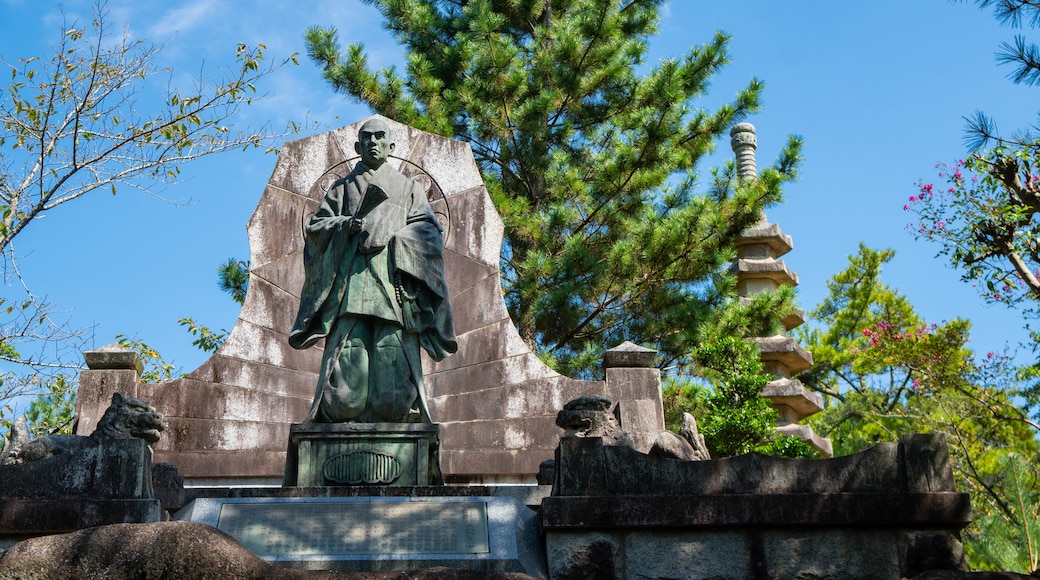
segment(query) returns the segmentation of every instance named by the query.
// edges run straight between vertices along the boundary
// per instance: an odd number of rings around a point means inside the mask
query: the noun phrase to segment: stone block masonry
[[[134,370],[94,367],[81,373],[79,384],[79,430],[88,432],[114,391],[149,400],[168,420],[167,433],[154,448],[156,461],[174,463],[188,482],[277,485],[282,481],[290,424],[304,420],[314,395],[322,343],[300,352],[287,344],[303,283],[303,226],[332,182],[349,172],[359,156],[353,151],[360,123],[286,143],[247,227],[251,246],[249,287],[242,313],[224,344],[206,363],[183,378],[157,385],[141,384]],[[486,191],[468,144],[419,131],[387,120],[397,146],[388,162],[404,174],[427,185],[427,195],[445,233],[445,270],[460,351],[439,363],[424,359],[424,376],[432,419],[441,426],[441,468],[448,483],[534,483],[539,464],[552,456],[561,431],[554,424],[556,413],[565,402],[584,394],[604,396],[620,404],[630,423],[662,428],[659,372],[653,368],[619,365],[601,381],[579,381],[559,375],[541,363],[520,338],[506,311],[498,269],[504,227]]]

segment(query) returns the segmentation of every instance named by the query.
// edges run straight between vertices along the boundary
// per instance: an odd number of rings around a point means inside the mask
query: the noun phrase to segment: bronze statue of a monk
[[[288,340],[293,348],[305,349],[324,337],[325,346],[313,405],[305,422],[331,423],[348,422],[431,423],[422,380],[420,345],[437,361],[458,350],[443,271],[443,234],[421,185],[385,163],[394,146],[387,123],[377,118],[362,124],[355,149],[362,158],[350,174],[334,183],[305,227],[305,279],[298,316]]]

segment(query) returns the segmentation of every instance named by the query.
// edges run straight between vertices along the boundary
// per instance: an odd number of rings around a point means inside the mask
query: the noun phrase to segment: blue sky
[[[758,127],[760,166],[772,160],[790,133],[806,140],[800,180],[786,189],[786,204],[769,210],[768,217],[794,239],[795,249],[783,259],[800,277],[800,304],[808,311],[826,295],[826,279],[843,268],[861,240],[874,248],[894,247],[898,256],[884,271],[884,280],[907,296],[929,323],[964,317],[974,322],[972,346],[983,353],[1026,338],[1018,315],[999,306],[987,306],[935,253],[938,248],[914,240],[904,229],[911,216],[902,210],[918,179],[935,180],[935,162],[964,158],[963,117],[981,108],[1007,132],[1035,121],[1038,89],[1012,85],[993,58],[999,44],[1014,35],[972,4],[933,0],[874,0],[870,2],[674,0],[667,5],[649,60],[680,55],[721,29],[732,35],[730,65],[716,78],[710,93],[696,104],[710,109],[729,99],[754,76],[766,82],[763,111],[749,120]],[[186,315],[215,328],[232,328],[239,307],[216,288],[215,268],[228,257],[248,258],[245,227],[275,163],[274,155],[235,152],[202,160],[183,167],[184,180],[161,195],[186,202],[175,205],[127,189],[114,196],[101,192],[59,208],[29,227],[16,241],[20,270],[35,292],[46,296],[78,327],[91,327],[95,346],[107,345],[119,332],[143,340],[188,372],[205,360],[176,321]],[[272,59],[303,51],[302,31],[311,24],[336,25],[344,42],[364,41],[373,66],[399,64],[403,53],[383,29],[378,11],[355,0],[286,2],[223,0],[110,0],[110,23],[150,42],[167,44],[160,63],[173,68],[172,82],[231,63],[236,43],[265,43]],[[299,66],[283,68],[260,87],[272,96],[246,111],[240,121],[254,123],[309,119],[333,128],[368,116],[369,111],[332,92],[305,56]],[[62,27],[58,3],[41,0],[0,0],[0,55],[6,62],[47,53]],[[66,0],[62,4],[68,18],[88,18],[92,1]],[[721,143],[718,156],[731,156],[728,143]]]

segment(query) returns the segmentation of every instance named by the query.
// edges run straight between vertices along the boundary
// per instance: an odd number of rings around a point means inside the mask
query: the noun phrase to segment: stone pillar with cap
[[[143,364],[136,352],[117,343],[113,343],[93,350],[84,351],[83,355],[87,369],[79,373],[75,412],[76,418],[74,433],[87,436],[93,432],[98,422],[112,401],[112,395],[117,392],[129,397],[140,398],[140,376],[143,369]]]
[[[603,364],[606,381],[605,389],[606,397],[618,403],[615,412],[622,430],[632,432],[658,432],[664,429],[664,420],[661,387],[660,370],[654,365],[657,351],[639,346],[631,342],[627,341],[604,352]]]
[[[797,312],[781,320],[786,332],[770,337],[758,337],[752,339],[759,347],[766,371],[771,373],[777,378],[766,385],[763,394],[780,414],[778,431],[783,434],[796,436],[810,444],[825,457],[832,455],[832,446],[830,441],[815,434],[810,426],[798,425],[799,421],[822,410],[822,396],[806,389],[794,376],[812,366],[812,355],[785,333],[804,323],[804,313]],[[747,229],[736,242],[737,258],[732,268],[737,278],[737,292],[743,301],[757,293],[774,291],[783,286],[798,286],[798,277],[779,258],[790,251],[793,246],[791,237],[783,233],[778,225],[769,223],[763,211],[758,223]],[[757,139],[755,128],[751,123],[740,123],[731,129],[731,145],[737,160],[739,179],[757,179],[756,157]]]

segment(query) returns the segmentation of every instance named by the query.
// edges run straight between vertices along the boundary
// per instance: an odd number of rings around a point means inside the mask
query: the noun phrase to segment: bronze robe
[[[421,186],[385,163],[374,172],[361,163],[346,177],[334,183],[305,229],[304,269],[305,277],[297,319],[289,336],[289,345],[301,350],[330,335],[338,336],[337,344],[326,343],[315,397],[307,422],[324,421],[343,414],[333,409],[323,409],[325,389],[369,389],[368,381],[358,379],[370,374],[368,369],[359,369],[356,377],[345,377],[333,370],[344,347],[344,332],[334,332],[338,325],[392,325],[401,336],[411,383],[392,387],[412,390],[422,422],[430,422],[417,346],[421,346],[437,361],[458,350],[444,278],[442,233]],[[364,219],[361,231],[351,235],[348,223],[332,224],[331,217],[348,216]],[[380,421],[404,421],[405,417],[380,417]],[[378,201],[384,191],[386,199]]]

